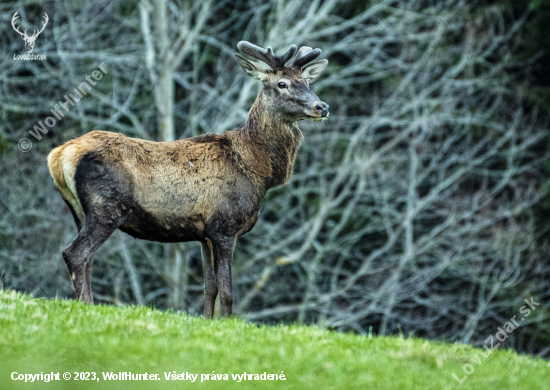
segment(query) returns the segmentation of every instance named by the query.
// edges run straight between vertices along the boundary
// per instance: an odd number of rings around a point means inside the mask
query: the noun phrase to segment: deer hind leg
[[[93,303],[93,298],[91,290],[91,278],[92,272],[93,254],[92,256],[86,264],[85,270],[86,274],[86,282],[88,289],[89,287],[91,299],[91,303]]]
[[[91,285],[92,262],[94,253],[124,221],[125,217],[118,213],[110,213],[104,212],[102,217],[95,213],[91,213],[86,216],[84,224],[78,235],[68,248],[63,251],[63,257],[67,265],[69,273],[75,289],[77,299],[87,303],[93,303],[93,299]]]
[[[64,201],[70,210],[73,217],[75,223],[77,227],[79,233],[82,228],[82,223],[79,219],[73,207],[70,202],[63,198]]]
[[[77,299],[89,303],[93,302],[91,283],[92,261],[95,252],[124,221],[131,210],[131,181],[125,174],[124,169],[105,162],[103,158],[96,152],[90,152],[81,157],[76,167],[71,164],[71,159],[63,167],[65,179],[68,188],[72,188],[66,196],[73,199],[74,203],[70,202],[73,206],[78,205],[78,209],[73,209],[77,215],[75,222],[81,221],[81,227],[75,241],[62,253],[75,288]]]
[[[206,243],[201,243],[202,247],[202,262],[205,287],[205,299],[204,314],[205,318],[210,319],[213,317],[216,297],[218,293],[218,288],[214,271],[211,242],[208,238]]]

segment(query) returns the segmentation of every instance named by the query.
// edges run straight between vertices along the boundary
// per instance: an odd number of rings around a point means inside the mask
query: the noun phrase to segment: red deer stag
[[[238,45],[240,51],[266,63],[270,70],[235,53],[236,58],[245,73],[263,84],[243,126],[222,135],[211,134],[169,142],[152,142],[105,131],[93,131],[54,149],[48,156],[48,165],[55,184],[73,214],[79,233],[63,254],[79,300],[89,303],[93,302],[91,286],[92,259],[95,252],[117,228],[136,238],[162,242],[200,241],[202,245],[202,260],[205,284],[205,317],[212,318],[216,296],[219,292],[223,316],[232,315],[232,293],[231,262],[236,239],[251,230],[257,220],[262,199],[270,188],[285,183],[291,175],[302,134],[296,122],[305,119],[321,120],[328,116],[328,107],[307,86],[317,79],[328,63],[326,59],[314,62],[322,50],[302,47],[290,66],[285,65],[297,51],[293,44],[282,56],[274,56],[271,46],[264,49],[242,40]]]

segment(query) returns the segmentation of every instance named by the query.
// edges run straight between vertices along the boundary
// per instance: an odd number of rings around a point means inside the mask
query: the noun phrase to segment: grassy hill
[[[260,326],[237,319],[209,320],[141,307],[88,306],[72,300],[35,299],[13,291],[0,291],[0,389],[81,389],[169,388],[236,389],[423,389],[548,389],[550,385],[550,364],[546,361],[516,354],[501,347],[486,358],[480,357],[486,351],[459,344],[439,343],[420,339],[393,337],[365,337],[322,330],[318,328],[294,325]],[[11,375],[36,374],[60,373],[59,380],[46,383],[42,381],[11,380]],[[105,380],[104,375],[118,374],[129,371],[135,375],[147,372],[148,380]],[[166,380],[165,375],[172,373],[194,375],[197,380]],[[464,378],[463,365],[470,363],[475,370],[460,385],[452,373],[460,379]],[[74,380],[75,372],[89,372],[89,380]],[[267,380],[269,374],[281,375],[281,371],[287,380]],[[71,374],[72,380],[63,380],[62,375],[66,372]],[[254,376],[243,377],[244,372],[258,375],[259,380],[254,380]],[[212,371],[218,378],[212,380]],[[265,371],[266,381],[261,379]]]

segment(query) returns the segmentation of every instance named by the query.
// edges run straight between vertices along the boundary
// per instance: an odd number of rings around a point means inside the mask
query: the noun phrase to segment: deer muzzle
[[[313,105],[313,111],[319,115],[321,117],[327,117],[329,112],[329,105],[324,102],[320,101],[316,101]]]

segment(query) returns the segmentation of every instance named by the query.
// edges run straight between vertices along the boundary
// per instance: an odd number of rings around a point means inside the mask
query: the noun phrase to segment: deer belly
[[[151,213],[138,206],[134,208],[125,221],[118,229],[136,238],[150,240],[150,241],[167,242],[204,241],[204,223],[200,215],[186,216],[179,214],[160,215]]]

